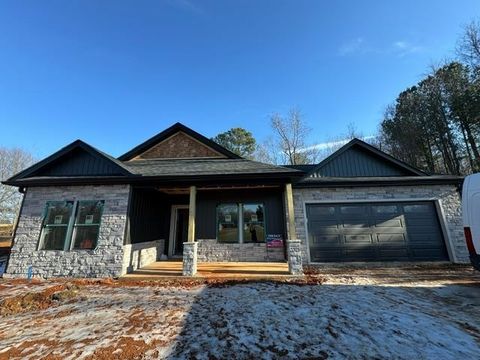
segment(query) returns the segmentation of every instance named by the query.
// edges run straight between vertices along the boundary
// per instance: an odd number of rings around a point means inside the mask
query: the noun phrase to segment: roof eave
[[[463,181],[463,177],[442,177],[418,176],[420,177],[400,179],[396,178],[391,180],[387,176],[383,179],[354,179],[356,178],[348,179],[321,179],[314,181],[310,180],[297,182],[292,186],[299,188],[312,188],[335,187],[359,187],[382,186],[389,186],[436,185],[461,185]]]
[[[63,177],[38,179],[40,178],[10,181],[10,180],[1,182],[6,185],[21,187],[36,186],[71,185],[104,184],[132,184],[153,182],[164,183],[185,183],[221,181],[237,181],[241,180],[260,181],[269,181],[276,180],[284,182],[289,181],[295,182],[302,174],[288,172],[284,173],[242,174],[186,175],[152,176],[143,176],[139,175],[126,177],[124,176],[78,177]]]

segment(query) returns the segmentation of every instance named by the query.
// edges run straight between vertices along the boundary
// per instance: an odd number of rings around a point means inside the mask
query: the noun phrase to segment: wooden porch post
[[[287,252],[289,271],[290,274],[298,276],[303,275],[302,256],[302,248],[301,241],[297,237],[295,222],[294,209],[292,186],[291,182],[285,185],[285,191],[286,203],[288,222],[288,238],[286,242],[287,244]]]
[[[285,185],[286,203],[288,222],[288,235],[289,239],[288,240],[296,239],[296,230],[294,212],[293,196],[292,189],[292,183],[288,183]]]
[[[189,214],[188,229],[188,234],[187,241],[183,245],[183,276],[194,276],[197,272],[197,248],[198,244],[195,240],[195,226],[196,204],[196,186],[190,186]]]
[[[195,228],[196,206],[196,186],[190,186],[190,193],[189,208],[189,212],[188,233],[188,242],[191,242],[190,243],[195,241]]]

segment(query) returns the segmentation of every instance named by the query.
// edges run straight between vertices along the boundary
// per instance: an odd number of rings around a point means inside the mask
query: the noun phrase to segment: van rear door
[[[467,176],[464,181],[462,193],[462,208],[464,229],[467,246],[472,264],[477,270],[480,270],[480,173]]]

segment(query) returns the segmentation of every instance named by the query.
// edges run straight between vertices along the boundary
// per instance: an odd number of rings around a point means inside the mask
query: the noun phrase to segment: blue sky
[[[385,107],[395,99],[399,92],[418,81],[431,64],[454,56],[455,43],[463,25],[480,15],[479,0],[330,1],[227,1],[160,0],[116,1],[59,0],[55,1],[0,0],[0,146],[20,146],[43,158],[78,137],[116,157],[178,120],[209,137],[237,126],[248,128],[260,141],[269,134],[269,114],[299,107],[312,128],[311,142],[320,143],[339,137],[351,122],[366,136],[375,133]]]

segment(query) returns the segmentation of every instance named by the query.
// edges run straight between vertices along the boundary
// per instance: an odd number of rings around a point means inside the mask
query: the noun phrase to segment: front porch
[[[301,275],[301,260],[300,245],[295,235],[292,192],[290,184],[224,184],[193,186],[177,186],[163,187],[153,185],[133,188],[129,215],[129,228],[127,233],[122,274],[129,273],[135,276],[153,273],[157,276],[198,276],[203,277],[209,274],[223,274],[243,277],[249,275],[283,275],[283,266],[289,274]],[[178,261],[162,262],[153,262],[166,259]],[[217,263],[222,265],[220,270],[213,264]],[[278,264],[271,268],[268,263]]]
[[[273,278],[291,276],[289,272],[288,263],[284,262],[271,263],[261,262],[209,262],[207,263],[198,263],[196,277],[201,278],[243,279],[269,279]],[[121,277],[121,279],[130,280],[154,280],[168,278],[183,277],[183,269],[181,260],[173,261],[158,261],[143,267]]]

